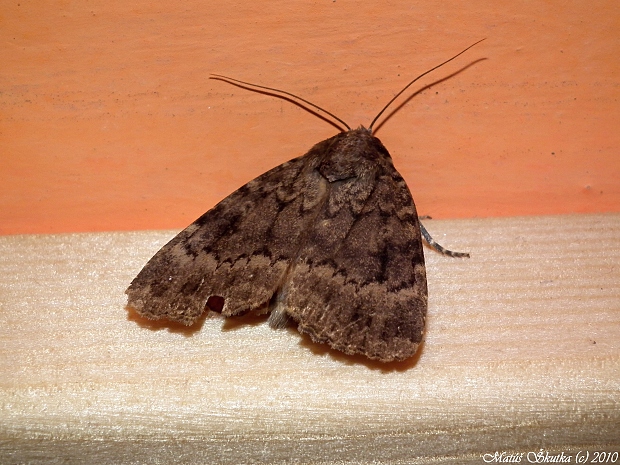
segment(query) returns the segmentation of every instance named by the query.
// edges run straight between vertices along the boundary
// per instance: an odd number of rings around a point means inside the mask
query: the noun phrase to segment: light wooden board
[[[426,341],[417,357],[402,364],[384,365],[346,356],[312,343],[293,329],[274,331],[259,317],[224,322],[219,316],[207,317],[198,328],[189,329],[144,321],[125,310],[124,289],[148,258],[175,233],[171,232],[112,233],[0,237],[0,463],[334,463],[484,463],[484,454],[539,452],[572,454],[573,462],[578,451],[620,450],[620,214],[609,214],[424,222],[439,242],[452,249],[470,251],[472,259],[450,259],[426,249],[430,299]]]

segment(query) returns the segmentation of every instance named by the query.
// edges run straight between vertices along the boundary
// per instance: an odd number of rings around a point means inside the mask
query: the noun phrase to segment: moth
[[[342,119],[291,93],[218,75],[210,76],[243,87],[258,88],[295,98],[332,117],[344,126],[340,133],[315,145],[304,155],[277,166],[241,187],[204,214],[169,242],[151,258],[126,290],[129,306],[148,319],[166,319],[192,326],[208,307],[228,317],[253,312],[269,312],[268,323],[275,328],[283,327],[291,320],[315,342],[324,343],[347,354],[360,354],[382,362],[401,361],[414,355],[423,339],[427,309],[427,285],[422,239],[439,252],[454,257],[470,256],[446,250],[434,241],[419,220],[411,194],[405,181],[395,168],[388,150],[373,134],[373,125],[394,100],[420,78],[461,55],[479,41],[448,60],[418,76],[390,100],[368,127],[350,128]]]

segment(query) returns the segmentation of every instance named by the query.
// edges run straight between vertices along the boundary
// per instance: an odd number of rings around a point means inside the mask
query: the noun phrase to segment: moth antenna
[[[426,75],[453,60],[462,54],[482,41],[486,40],[486,38],[483,38],[463,50],[451,58],[436,66],[423,73],[414,79],[409,83],[388,102],[372,121],[368,129],[372,134],[372,129],[374,124],[390,105],[402,94],[414,83],[421,78]]]
[[[347,130],[351,130],[348,124],[338,117],[332,113],[307,100],[289,92],[278,89],[251,83],[232,78],[222,75],[212,73],[210,76],[210,79],[217,79],[225,81],[230,81],[246,85],[279,93],[293,98],[303,102],[320,111],[321,111],[330,116],[342,124]]]

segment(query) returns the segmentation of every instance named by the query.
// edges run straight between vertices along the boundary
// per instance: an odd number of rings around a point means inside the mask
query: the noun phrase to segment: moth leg
[[[281,329],[287,326],[289,318],[288,313],[280,309],[275,309],[270,312],[268,319],[268,323],[271,328],[276,329]]]
[[[470,257],[469,253],[455,252],[449,250],[443,247],[439,244],[433,240],[431,236],[425,228],[421,222],[420,225],[420,230],[423,237],[430,247],[439,252],[445,255],[452,257],[465,257],[469,258]]]
[[[286,310],[286,305],[285,301],[287,297],[286,289],[281,288],[277,289],[269,303],[269,309],[270,311],[268,321],[269,326],[274,329],[281,329],[286,327],[289,319],[289,316]]]

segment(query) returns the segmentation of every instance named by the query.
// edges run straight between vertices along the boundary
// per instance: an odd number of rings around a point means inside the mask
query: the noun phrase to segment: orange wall
[[[211,71],[294,92],[337,114],[351,125],[368,124],[381,107],[408,81],[481,38],[487,40],[413,86],[408,95],[433,82],[462,71],[408,101],[377,131],[412,190],[419,212],[436,218],[620,211],[620,4],[615,0],[587,2],[543,1],[480,1],[362,2],[341,0],[224,2],[220,1],[30,2],[16,0],[0,5],[0,234],[175,228],[184,227],[234,189],[268,169],[308,150],[312,144],[333,135],[336,129],[287,102],[207,79]]]

